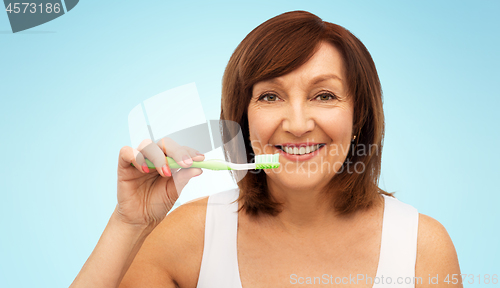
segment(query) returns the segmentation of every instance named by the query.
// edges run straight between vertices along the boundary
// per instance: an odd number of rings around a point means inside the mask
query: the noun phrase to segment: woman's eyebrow
[[[325,75],[320,75],[316,77],[311,80],[311,85],[315,85],[321,82],[331,79],[335,79],[341,82],[342,82],[342,79],[336,75],[334,74],[323,74]]]
[[[335,79],[339,81],[340,82],[342,82],[342,79],[338,76],[335,74],[322,74],[324,75],[319,75],[315,77],[310,81],[310,86],[315,85],[321,82],[331,79]],[[274,78],[264,81],[270,84],[273,84],[282,85],[282,80],[278,78]]]

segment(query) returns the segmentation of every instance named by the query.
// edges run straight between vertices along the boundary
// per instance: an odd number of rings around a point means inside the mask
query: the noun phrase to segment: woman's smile
[[[289,160],[294,161],[305,161],[309,160],[319,154],[320,150],[327,144],[324,143],[285,143],[274,146],[279,149],[280,155]]]

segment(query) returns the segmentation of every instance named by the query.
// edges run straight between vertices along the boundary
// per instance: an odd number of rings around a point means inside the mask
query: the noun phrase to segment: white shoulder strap
[[[385,203],[379,264],[377,271],[377,279],[374,279],[375,287],[399,287],[415,287],[414,279],[415,277],[415,271],[418,225],[418,212],[416,208],[397,199],[384,195]]]
[[[207,207],[203,256],[201,264],[197,287],[202,288],[210,287],[227,288],[241,287],[237,258],[237,245],[238,203],[234,201],[239,197],[239,189],[232,189],[209,196]]]

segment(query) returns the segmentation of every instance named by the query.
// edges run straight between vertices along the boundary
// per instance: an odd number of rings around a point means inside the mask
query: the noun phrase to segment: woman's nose
[[[310,109],[308,109],[304,103],[292,103],[286,108],[284,119],[282,124],[283,130],[292,134],[297,137],[300,137],[314,129],[314,121],[312,117]]]

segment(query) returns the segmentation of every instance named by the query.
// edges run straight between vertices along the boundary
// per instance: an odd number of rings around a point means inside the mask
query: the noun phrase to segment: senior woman
[[[182,205],[167,216],[184,185],[201,171],[198,167],[171,172],[165,161],[165,155],[171,156],[183,167],[188,168],[195,161],[204,161],[204,156],[189,147],[181,147],[167,138],[154,143],[147,139],[136,149],[125,146],[120,151],[118,170],[118,203],[96,247],[70,287],[287,287],[299,284],[323,287],[327,284],[338,284],[344,287],[422,287],[461,286],[459,279],[460,270],[454,246],[444,227],[432,218],[418,213],[415,208],[398,200],[378,187],[384,129],[384,119],[381,88],[373,60],[364,45],[344,27],[323,21],[307,11],[292,11],[277,16],[256,27],[237,47],[229,61],[223,77],[221,119],[235,121],[241,125],[249,163],[255,155],[280,153],[280,168],[249,172],[238,184],[238,189],[222,192]],[[158,167],[154,172],[142,167],[146,157]]]

